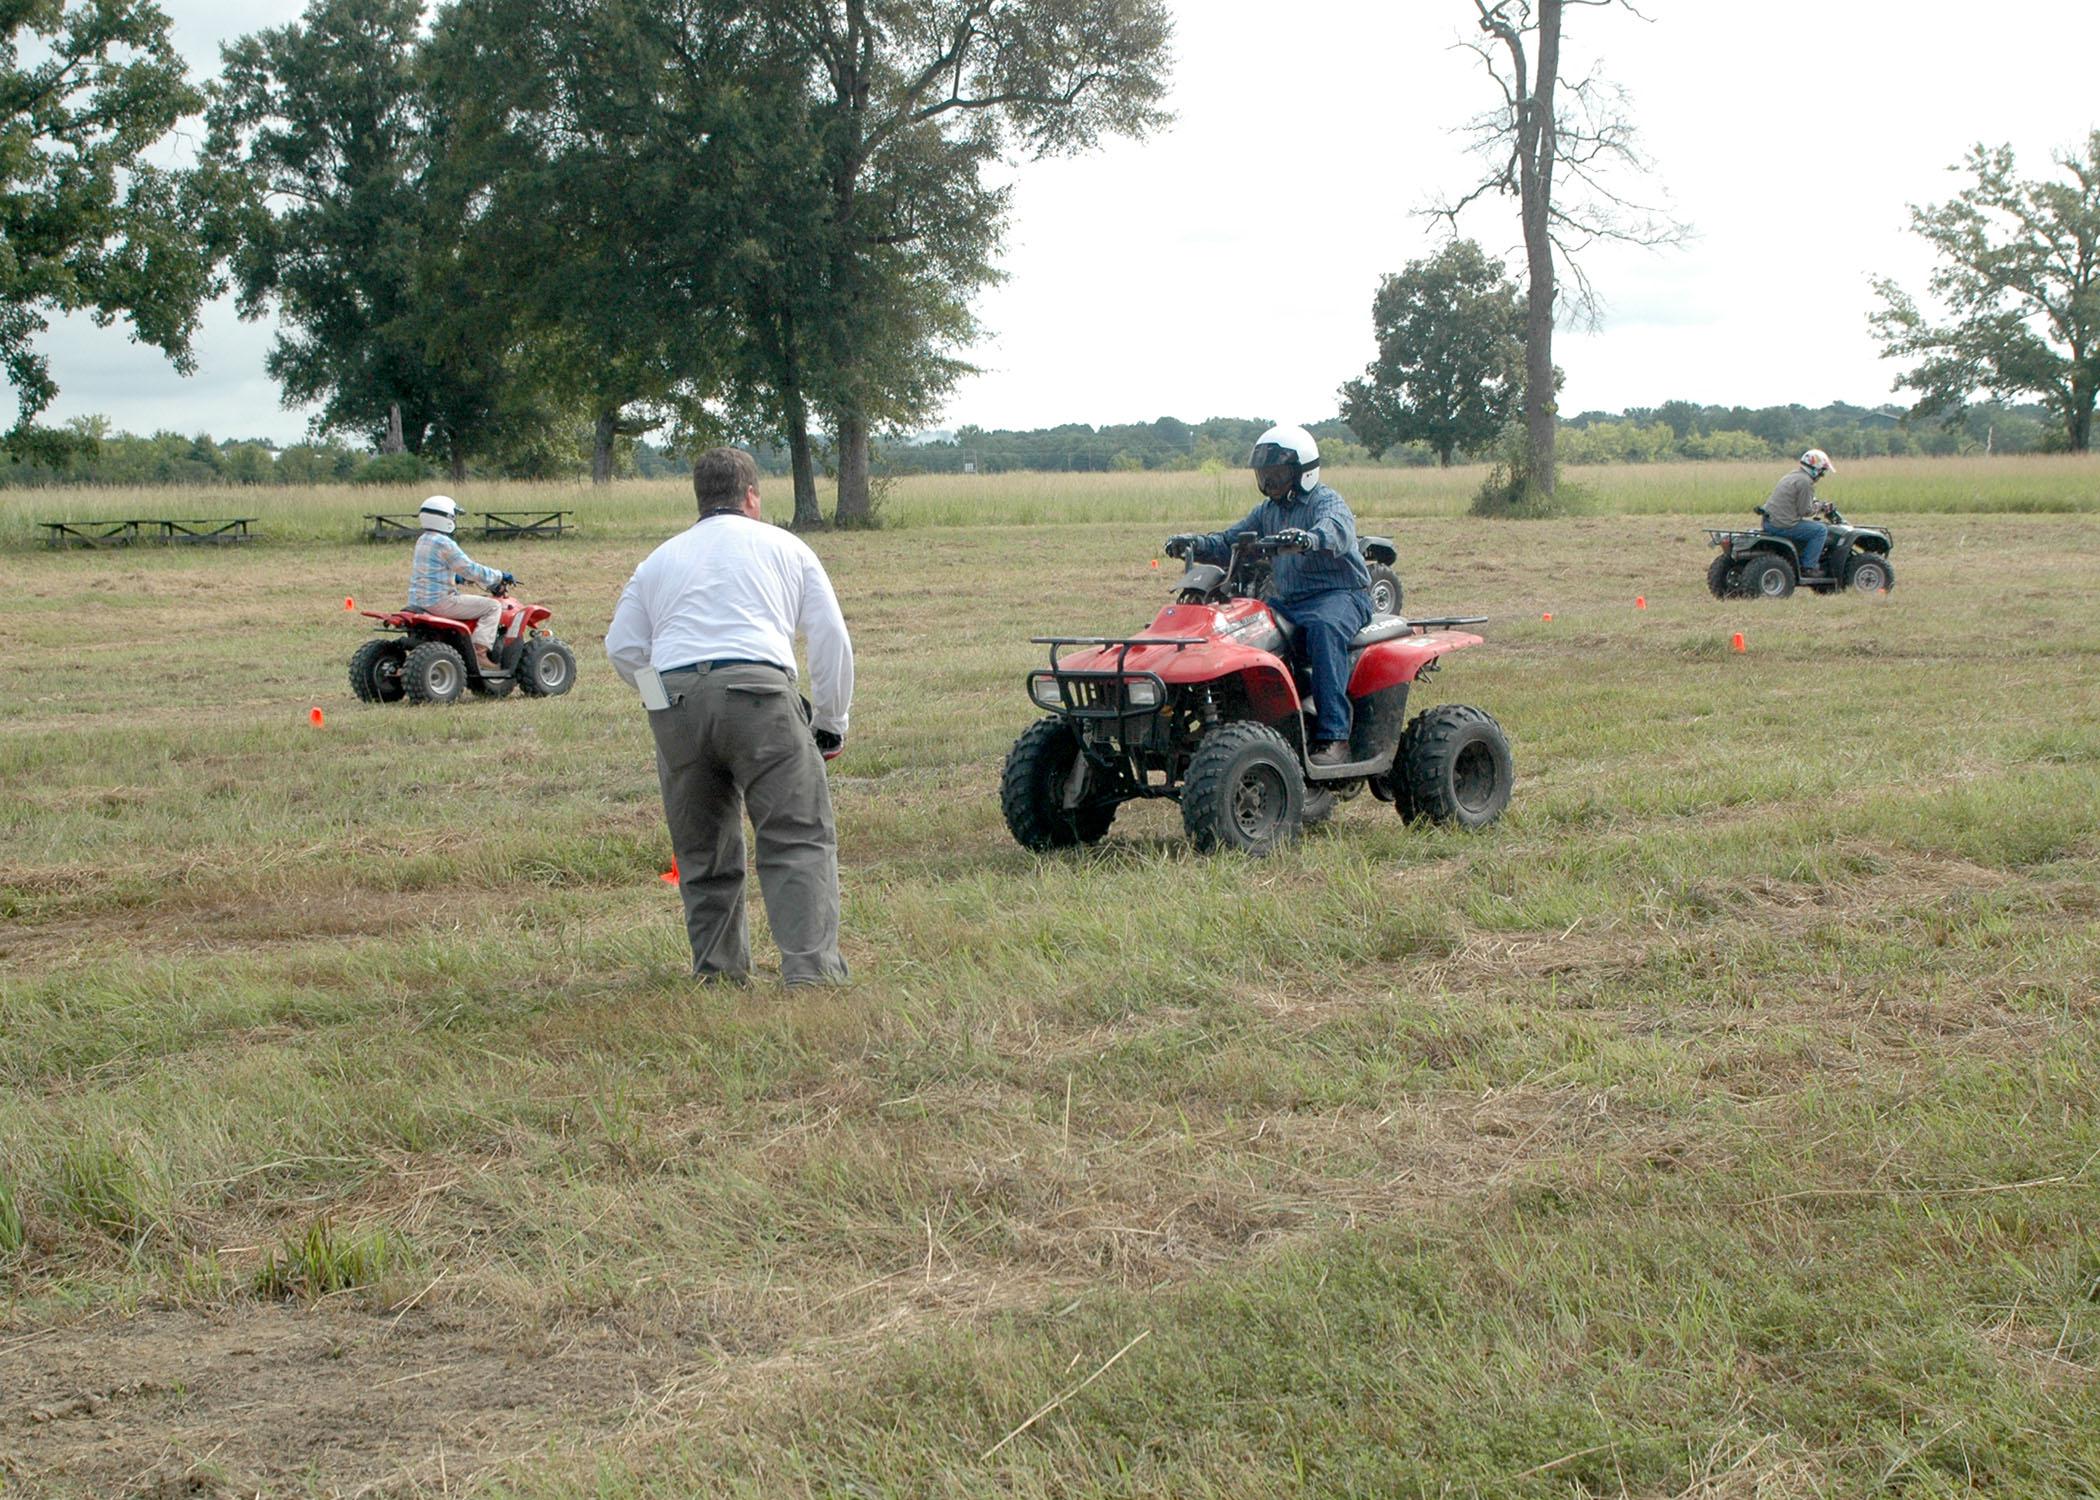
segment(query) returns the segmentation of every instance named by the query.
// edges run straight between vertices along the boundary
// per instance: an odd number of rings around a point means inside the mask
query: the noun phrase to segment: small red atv
[[[1378,616],[1353,639],[1349,690],[1354,715],[1348,762],[1318,767],[1308,760],[1313,717],[1306,679],[1289,661],[1294,627],[1262,601],[1240,592],[1238,579],[1285,546],[1276,536],[1235,544],[1226,565],[1194,564],[1177,581],[1176,602],[1158,614],[1147,634],[1127,638],[1036,637],[1050,647],[1051,665],[1028,674],[1028,695],[1051,714],[1024,730],[1008,756],[1001,782],[1002,813],[1016,841],[1035,851],[1096,842],[1104,836],[1120,804],[1141,797],[1179,800],[1187,833],[1198,847],[1267,854],[1368,786],[1409,821],[1422,818],[1475,830],[1496,821],[1510,799],[1514,776],[1509,746],[1494,718],[1478,708],[1442,704],[1405,721],[1408,690],[1448,652],[1484,643],[1482,637],[1450,627],[1481,622],[1476,617],[1420,620]]]
[[[480,663],[473,648],[471,623],[412,609],[389,612],[360,611],[380,622],[378,630],[399,633],[367,641],[352,654],[347,674],[354,694],[364,702],[452,703],[465,691],[500,699],[517,687],[533,697],[565,694],[575,681],[576,663],[571,649],[538,625],[552,614],[545,605],[523,603],[507,596],[508,578],[489,591],[502,602],[492,669]]]

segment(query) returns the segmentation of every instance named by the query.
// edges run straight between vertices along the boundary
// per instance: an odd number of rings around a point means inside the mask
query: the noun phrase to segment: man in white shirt
[[[677,863],[696,977],[745,984],[750,974],[742,813],[748,807],[756,838],[759,883],[787,986],[844,982],[848,968],[838,948],[840,899],[833,815],[822,764],[843,749],[853,686],[852,648],[834,590],[818,558],[802,540],[761,520],[756,462],[740,449],[716,448],[695,459],[693,474],[700,519],[644,559],[622,593],[606,637],[607,656],[630,685],[645,667],[659,675],[670,706],[649,711],[663,801]],[[794,638],[807,638],[813,710],[808,719],[796,683]]]

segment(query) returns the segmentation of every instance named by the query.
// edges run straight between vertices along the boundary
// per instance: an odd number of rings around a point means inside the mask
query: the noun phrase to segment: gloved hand
[[[1295,552],[1304,552],[1315,550],[1318,545],[1318,538],[1311,532],[1301,528],[1286,528],[1275,534],[1278,544],[1285,550]]]
[[[1177,534],[1167,538],[1161,549],[1166,555],[1183,559],[1192,558],[1198,538],[1198,534]]]
[[[501,583],[508,585],[515,582],[515,576],[511,573],[506,571],[501,574]]]
[[[844,741],[842,735],[820,728],[812,728],[812,737],[824,760],[829,761],[842,754]]]

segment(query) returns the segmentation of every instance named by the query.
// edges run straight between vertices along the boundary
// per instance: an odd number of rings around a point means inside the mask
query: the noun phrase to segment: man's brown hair
[[[747,490],[757,485],[759,477],[757,466],[750,454],[732,447],[716,447],[701,454],[693,461],[693,484],[699,511],[703,514],[722,509],[741,509]]]

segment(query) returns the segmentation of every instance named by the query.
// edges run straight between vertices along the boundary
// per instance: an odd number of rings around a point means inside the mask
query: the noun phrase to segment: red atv
[[[477,661],[470,623],[412,609],[389,612],[360,611],[381,622],[377,629],[400,633],[367,641],[352,654],[347,675],[354,694],[364,702],[452,703],[465,691],[500,699],[517,687],[533,697],[566,694],[575,680],[576,662],[570,648],[538,625],[552,614],[545,605],[524,603],[508,597],[508,575],[489,591],[502,602],[492,670]]]
[[[1514,771],[1508,744],[1494,718],[1477,708],[1441,704],[1405,721],[1408,689],[1447,652],[1483,643],[1480,636],[1454,629],[1479,618],[1420,620],[1376,616],[1352,642],[1350,760],[1318,767],[1308,761],[1313,719],[1306,678],[1289,663],[1293,627],[1265,603],[1238,591],[1237,578],[1284,547],[1276,537],[1235,544],[1226,565],[1194,564],[1177,581],[1176,599],[1136,638],[1037,637],[1051,649],[1051,664],[1026,679],[1030,699],[1051,713],[1022,733],[1007,758],[1001,785],[1002,810],[1011,833],[1025,847],[1040,850],[1097,842],[1123,802],[1145,797],[1178,799],[1188,835],[1199,848],[1269,853],[1367,786],[1403,817],[1482,828],[1498,818],[1510,799]]]

